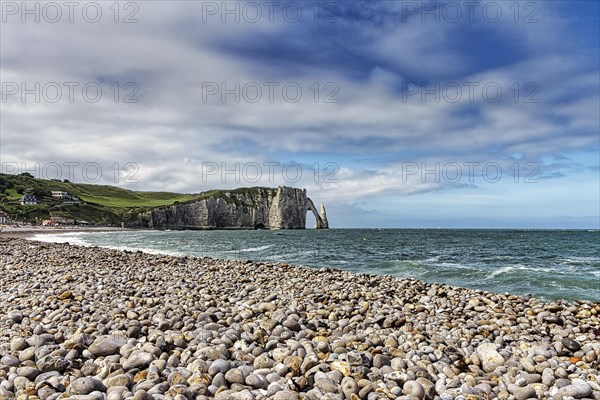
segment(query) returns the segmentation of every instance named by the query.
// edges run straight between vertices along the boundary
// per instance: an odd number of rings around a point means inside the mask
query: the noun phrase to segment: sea
[[[139,250],[151,253],[286,263],[314,267],[327,267],[361,273],[390,275],[501,293],[528,295],[547,300],[585,300],[600,301],[600,230],[508,230],[476,229],[335,229],[323,230],[307,229],[303,230],[239,230],[163,231],[154,230],[97,232],[77,232],[36,235],[35,240],[60,242],[125,250]]]

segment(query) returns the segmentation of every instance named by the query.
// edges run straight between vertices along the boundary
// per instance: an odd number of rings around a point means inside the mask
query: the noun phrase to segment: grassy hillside
[[[65,181],[37,179],[28,174],[15,175],[5,174],[0,174],[0,211],[4,211],[13,221],[33,223],[38,223],[51,217],[62,217],[99,225],[119,225],[123,222],[128,222],[136,218],[139,213],[154,208],[168,206],[173,204],[190,202],[211,197],[222,198],[229,203],[241,204],[238,197],[245,194],[250,194],[256,196],[260,193],[265,197],[270,189],[261,187],[243,188],[228,190],[213,190],[197,194],[184,194],[168,192],[149,192],[133,191],[107,185],[82,184]],[[56,199],[51,196],[51,191],[57,191],[68,192],[71,196],[81,199],[79,204],[65,204],[61,199]],[[39,205],[22,205],[18,202],[24,194],[34,194],[38,200]]]
[[[26,174],[18,175],[0,174],[0,209],[9,215],[12,219],[22,222],[40,222],[53,216],[63,216],[94,224],[117,225],[140,212],[150,208],[170,205],[176,202],[184,202],[199,198],[195,195],[165,192],[137,192],[111,186],[74,183],[55,180],[44,180],[34,178]],[[51,191],[62,191],[80,199],[82,203],[76,204],[64,204],[62,200],[52,198]],[[26,193],[34,194],[38,198],[39,205],[23,206],[19,204],[19,199]]]

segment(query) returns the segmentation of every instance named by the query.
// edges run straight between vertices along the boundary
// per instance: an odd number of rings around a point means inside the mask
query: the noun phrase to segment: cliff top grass
[[[245,204],[238,197],[249,195],[248,197],[253,201],[259,196],[266,197],[268,196],[270,191],[274,195],[277,189],[276,188],[258,187],[250,187],[248,188],[239,188],[227,190],[212,190],[201,193],[193,199],[186,202],[190,202],[207,199],[211,197],[217,199],[222,198],[229,204],[235,204],[239,206]]]

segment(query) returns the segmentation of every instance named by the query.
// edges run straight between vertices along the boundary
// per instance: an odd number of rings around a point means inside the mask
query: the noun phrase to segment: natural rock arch
[[[321,209],[318,213],[314,204],[309,197],[307,203],[307,208],[306,213],[309,209],[312,212],[315,218],[315,229],[328,229],[328,222],[326,214],[325,207],[323,203],[321,203]],[[306,216],[304,219],[306,220]]]
[[[129,227],[159,229],[306,229],[306,212],[311,211],[315,217],[315,229],[325,229],[329,227],[324,204],[318,212],[312,200],[306,195],[306,189],[292,188],[288,187],[268,188],[254,187],[256,188],[243,188],[220,192],[206,196],[200,195],[198,200],[185,203],[155,208],[139,214],[137,219],[128,224]]]

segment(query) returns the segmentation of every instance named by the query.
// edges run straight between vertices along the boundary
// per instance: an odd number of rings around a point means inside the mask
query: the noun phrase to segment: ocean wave
[[[42,233],[33,235],[29,240],[51,243],[67,243],[84,246],[89,246],[91,245],[82,239],[80,231],[76,233],[72,232],[67,233],[63,233],[53,234]]]
[[[424,232],[411,232],[411,236],[402,232],[402,248],[394,245],[395,236],[379,237],[365,231],[333,230],[328,233],[330,242],[315,241],[312,232],[285,232],[269,240],[270,231],[258,232],[182,231],[70,232],[35,235],[35,240],[76,244],[86,246],[100,246],[114,249],[177,256],[183,255],[232,259],[249,259],[315,266],[327,266],[347,270],[421,279],[431,282],[443,283],[511,293],[528,293],[547,298],[573,298],[598,299],[592,290],[586,288],[598,282],[600,277],[600,256],[592,240],[574,243],[567,251],[561,246],[546,248],[534,236],[523,244],[530,247],[514,252],[514,238],[512,233],[505,238],[498,239],[498,250],[490,250],[485,242],[481,246],[465,247],[465,239],[477,243],[478,237],[466,231],[461,238],[449,243],[445,237],[423,246],[423,238],[434,240]]]
[[[563,258],[562,262],[565,263],[600,263],[600,258],[598,257],[582,257],[572,256],[567,258]]]
[[[118,245],[99,245],[99,247],[107,248],[115,250],[135,252],[138,251],[145,253],[156,255],[160,255],[175,256],[177,257],[186,255],[185,253],[176,251],[168,250],[162,250],[144,247],[138,247]]]
[[[488,279],[491,278],[493,278],[497,276],[507,274],[516,270],[518,269],[514,266],[507,266],[495,270],[489,275]]]
[[[540,276],[560,276],[564,277],[575,276],[580,273],[585,272],[579,266],[561,264],[552,266],[531,265],[519,264],[513,264],[494,270],[489,277],[495,277],[501,275],[506,275],[512,273],[526,275],[529,277]]]
[[[440,262],[442,263],[439,263],[429,264],[434,267],[439,267],[449,269],[453,269],[468,270],[479,269],[472,266],[460,263],[452,262]]]
[[[270,245],[262,245],[264,246],[250,247],[241,249],[237,249],[225,251],[223,252],[229,254],[243,252],[257,252],[265,250],[270,248],[274,246]]]

